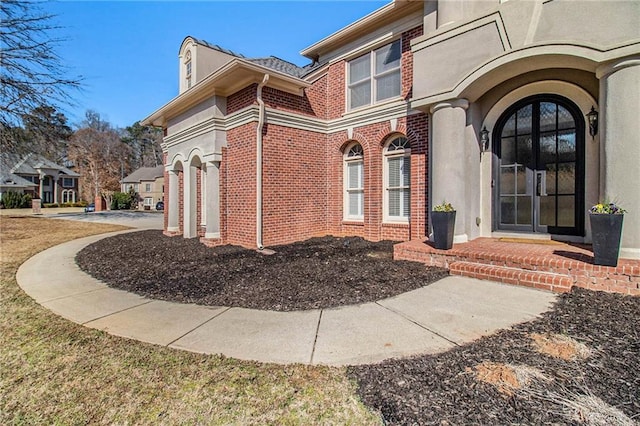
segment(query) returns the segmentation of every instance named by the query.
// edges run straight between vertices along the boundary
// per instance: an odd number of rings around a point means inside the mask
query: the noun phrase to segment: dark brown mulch
[[[380,411],[388,424],[400,425],[429,424],[447,425],[488,424],[582,424],[577,415],[560,402],[562,397],[573,401],[580,395],[592,395],[617,408],[637,423],[640,418],[640,298],[575,289],[570,293],[562,296],[554,309],[539,319],[438,355],[389,361],[376,365],[349,367],[349,375],[359,383],[359,393],[365,404]],[[484,361],[534,367],[552,380],[547,383],[535,382],[509,396],[500,393],[495,386],[477,380],[473,369]],[[531,333],[558,333],[570,336],[591,349],[591,355],[583,360],[568,361],[541,354],[533,349],[530,337]],[[609,418],[590,424],[619,424]]]
[[[447,271],[439,268],[428,268],[419,263],[392,260],[393,242],[386,241],[374,243],[358,238],[315,238],[289,245],[274,247],[276,254],[266,255],[236,246],[206,247],[197,240],[165,236],[159,231],[140,231],[106,238],[85,248],[77,254],[76,261],[81,269],[111,286],[156,299],[216,306],[225,306],[284,311],[325,308],[376,301],[425,286],[447,275]]]

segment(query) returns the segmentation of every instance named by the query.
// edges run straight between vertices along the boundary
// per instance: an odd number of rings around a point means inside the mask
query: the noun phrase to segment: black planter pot
[[[617,266],[621,238],[623,219],[624,215],[620,214],[590,214],[590,219],[592,234],[592,243],[594,255],[594,264],[606,266]]]
[[[451,249],[453,244],[454,230],[456,212],[441,212],[431,211],[431,217],[433,229],[433,235],[435,248],[446,250]]]

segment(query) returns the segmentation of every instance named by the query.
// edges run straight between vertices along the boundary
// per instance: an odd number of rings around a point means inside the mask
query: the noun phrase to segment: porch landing
[[[467,243],[455,244],[451,250],[436,250],[429,241],[412,240],[394,245],[394,259],[417,261],[427,265],[447,268],[452,275],[458,275],[558,292],[567,292],[574,286],[597,290],[633,295],[640,295],[640,261],[636,260],[620,259],[617,267],[598,266],[593,264],[593,254],[589,245],[585,245],[546,240],[531,240],[507,238],[479,238]]]

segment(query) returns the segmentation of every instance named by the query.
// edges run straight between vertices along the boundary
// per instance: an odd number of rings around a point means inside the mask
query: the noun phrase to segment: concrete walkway
[[[22,265],[17,274],[18,285],[40,304],[61,316],[77,323],[116,335],[169,347],[208,354],[222,354],[236,358],[261,362],[348,365],[378,362],[388,358],[441,352],[520,322],[531,320],[552,306],[556,297],[553,293],[454,276],[448,277],[426,287],[376,302],[330,309],[289,312],[265,311],[241,308],[211,307],[153,300],[109,287],[79,270],[74,261],[75,254],[84,247],[100,239],[116,233],[79,239],[51,248],[36,255]]]

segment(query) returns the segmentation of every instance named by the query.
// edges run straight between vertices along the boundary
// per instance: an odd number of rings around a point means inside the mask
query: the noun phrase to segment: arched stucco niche
[[[490,131],[489,139],[493,140],[493,131],[500,116],[511,106],[521,100],[534,95],[549,94],[562,96],[575,104],[581,111],[583,118],[590,110],[592,106],[597,108],[598,103],[592,94],[581,86],[566,81],[550,80],[528,83],[505,94],[494,103],[492,95],[478,101],[479,109],[488,110],[476,127],[481,128],[485,127]],[[588,206],[596,203],[599,196],[600,166],[600,147],[599,136],[592,137],[588,132],[588,126],[585,122],[584,130],[585,150],[585,205]],[[482,154],[481,169],[481,199],[482,235],[491,236],[492,214],[492,163],[497,160],[490,148]],[[585,208],[584,216],[586,227],[586,236],[585,241],[591,241],[588,217]],[[492,105],[487,105],[491,99]]]
[[[594,73],[599,63],[591,58],[595,51],[580,47],[560,49],[554,52],[549,50],[549,46],[515,51],[491,60],[474,69],[461,79],[453,91],[456,98],[465,98],[471,102],[475,102],[493,89],[507,85],[512,86],[521,86],[529,82],[552,79],[572,81],[582,84],[590,90],[595,87],[593,94],[597,95],[597,80]],[[586,83],[590,75],[595,82]]]

